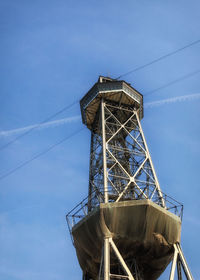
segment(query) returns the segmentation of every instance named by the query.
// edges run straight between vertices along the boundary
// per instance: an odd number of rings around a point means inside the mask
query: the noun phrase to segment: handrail
[[[95,190],[89,195],[85,198],[66,215],[66,219],[68,224],[68,227],[71,234],[71,232],[73,227],[81,220],[85,217],[96,208],[99,207],[100,203],[104,203],[103,198],[104,189],[98,189],[96,190]],[[177,216],[182,220],[183,212],[183,204],[180,203],[171,197],[162,192],[161,193],[163,198],[165,202],[166,207],[165,209],[173,213]],[[162,207],[161,197],[152,197],[151,201],[161,206]],[[110,194],[110,197],[109,202],[115,202],[114,198],[112,197],[116,194],[113,193],[113,189],[109,189],[111,190],[108,190],[108,198]],[[143,197],[137,198],[131,197],[133,198],[126,198],[121,200],[121,201],[132,200],[142,200],[147,199]],[[142,190],[145,191],[145,188]],[[116,195],[118,195],[117,192]]]

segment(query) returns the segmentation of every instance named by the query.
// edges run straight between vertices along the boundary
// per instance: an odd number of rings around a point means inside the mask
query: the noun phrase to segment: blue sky
[[[82,1],[46,0],[0,0],[0,25],[1,35],[0,54],[1,58],[0,69],[0,142],[1,146],[12,140],[24,130],[12,132],[14,130],[36,125],[65,106],[79,100],[96,81],[99,75],[118,76],[199,39],[200,21],[199,13],[200,5],[198,0],[185,1],[135,0],[120,1],[116,0],[99,1],[91,0]],[[77,135],[0,181],[0,278],[4,280],[38,280],[42,279],[55,280],[67,279],[76,280],[81,279],[81,273],[67,228],[65,214],[87,195],[90,139],[90,132],[81,124],[79,104],[75,105],[52,120],[58,123],[49,124],[33,131],[1,151],[1,162],[0,177],[68,135],[81,130]],[[184,211],[182,231],[182,246],[195,279],[200,279],[199,256],[200,245],[198,241],[200,228],[199,211],[199,164],[200,150],[199,146],[200,132],[199,114],[200,110],[200,74],[194,75],[145,97],[145,93],[169,83],[174,80],[200,69],[200,43],[159,62],[127,76],[123,78],[144,95],[144,102],[148,103],[193,94],[196,98],[176,99],[172,102],[146,107],[142,124],[162,190],[184,204]],[[165,275],[159,279],[166,279]]]

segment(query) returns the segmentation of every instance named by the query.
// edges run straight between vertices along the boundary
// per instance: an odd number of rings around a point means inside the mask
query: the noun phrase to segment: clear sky
[[[69,104],[79,100],[97,80],[99,75],[108,75],[115,78],[128,71],[200,39],[200,0],[165,0],[124,0],[84,0],[75,1],[67,0],[0,0],[0,34],[1,38],[0,49],[0,147],[11,141],[30,126],[34,126]],[[73,107],[57,116],[39,129],[35,129],[30,133],[0,151],[1,164],[0,171],[0,178],[18,166],[72,133],[81,130],[78,134],[59,145],[47,153],[6,177],[0,180],[0,280],[62,280],[66,279],[75,280],[81,279],[81,273],[70,238],[65,219],[66,213],[87,195],[90,140],[90,132],[81,123],[79,106],[77,102]],[[200,221],[199,191],[200,125],[199,119],[200,107],[200,73],[145,96],[149,91],[153,90],[200,69],[200,42],[172,56],[123,78],[144,95],[144,103],[168,99],[173,101],[145,107],[142,124],[162,190],[184,204],[184,212],[182,230],[182,247],[195,279],[200,279],[199,253],[200,247],[199,243]],[[177,98],[184,95],[195,95],[195,98]],[[162,275],[161,280],[168,279]]]

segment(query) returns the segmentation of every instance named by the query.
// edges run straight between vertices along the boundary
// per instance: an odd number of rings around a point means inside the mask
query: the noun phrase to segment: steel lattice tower
[[[175,279],[175,271],[177,266],[177,279],[181,280],[183,272],[187,280],[193,279],[180,246],[180,241],[182,210],[182,205],[166,195],[162,193],[151,158],[140,122],[143,117],[143,96],[127,83],[100,76],[98,81],[83,98],[80,102],[83,122],[91,131],[90,171],[89,176],[89,193],[87,198],[80,203],[66,215],[73,242],[75,246],[79,262],[83,271],[83,280],[110,280],[114,279],[145,280],[151,280],[158,279],[167,266],[171,262],[170,280]]]

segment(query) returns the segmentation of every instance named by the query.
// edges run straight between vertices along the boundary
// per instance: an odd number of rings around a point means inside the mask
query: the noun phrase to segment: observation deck
[[[139,110],[139,118],[142,119],[143,117],[143,95],[141,94],[128,83],[122,80],[120,81],[106,77],[100,76],[97,83],[91,88],[81,100],[80,103],[82,119],[83,123],[86,124],[89,129],[91,129],[102,98],[117,103],[115,104],[129,105],[133,107],[137,110]]]
[[[93,279],[98,279],[98,273],[101,260],[102,241],[103,237],[107,235],[111,236],[118,248],[119,248],[124,259],[133,259],[137,258],[138,265],[143,267],[144,275],[144,279],[152,280],[157,279],[169,263],[173,255],[173,243],[180,242],[181,228],[181,221],[183,209],[183,205],[166,195],[162,193],[165,202],[166,208],[161,207],[159,200],[153,202],[149,199],[131,200],[127,201],[103,203],[101,195],[98,196],[98,202],[92,211],[88,212],[88,206],[93,198],[92,196],[86,198],[67,214],[66,218],[71,235],[72,241],[76,249],[78,259],[83,271],[90,271],[90,275],[92,275]],[[111,266],[115,264],[115,260],[111,261]]]

